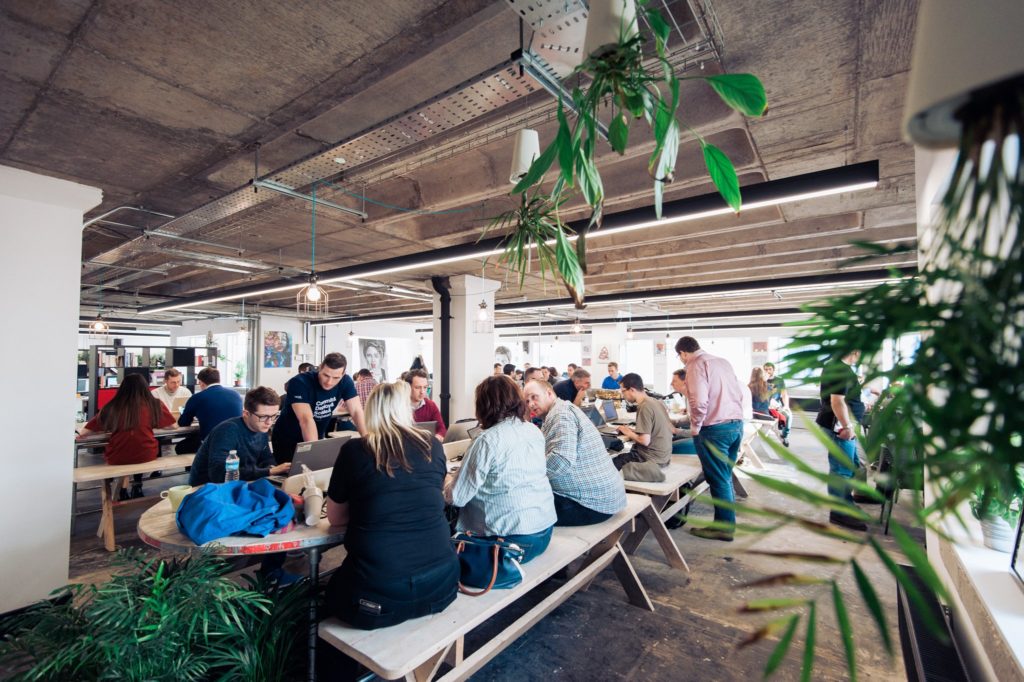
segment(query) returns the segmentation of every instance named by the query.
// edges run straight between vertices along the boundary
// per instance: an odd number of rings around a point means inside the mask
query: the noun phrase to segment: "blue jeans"
[[[555,526],[582,526],[600,523],[610,518],[611,514],[598,512],[588,508],[569,498],[554,493],[554,502],[557,519]]]
[[[732,482],[732,469],[736,462],[743,434],[743,420],[733,420],[710,426],[704,426],[694,438],[694,444],[713,498],[731,503],[735,502],[735,497]],[[735,510],[714,506],[714,521],[735,526]],[[726,458],[724,462],[720,457]],[[718,453],[713,453],[712,448]]]
[[[672,442],[672,447],[671,452],[675,455],[693,455],[697,454],[695,444],[693,438],[681,438]]]
[[[830,474],[846,479],[854,479],[858,462],[857,442],[855,438],[850,440],[841,440],[835,432],[828,432],[833,441],[850,460],[855,467],[852,471],[847,465],[839,460],[829,451],[828,455],[829,469]],[[851,504],[853,504],[852,492],[849,486],[842,485],[838,487],[832,483],[828,483],[828,495],[844,499]]]
[[[543,553],[547,548],[550,542],[552,532],[554,525],[544,530],[530,534],[507,535],[501,536],[481,536],[487,539],[494,539],[501,537],[520,546],[524,551],[524,556],[521,563],[526,563]]]

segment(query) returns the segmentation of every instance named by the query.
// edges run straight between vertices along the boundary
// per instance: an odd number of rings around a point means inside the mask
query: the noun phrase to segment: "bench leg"
[[[443,650],[431,657],[412,672],[405,675],[406,682],[427,682],[433,679],[437,672],[441,664],[446,658],[450,650],[454,647],[454,643]]]
[[[633,605],[654,612],[654,607],[637,575],[635,570],[621,546],[616,543],[617,553],[612,562],[612,566],[627,595],[628,600]]]
[[[464,659],[465,647],[464,637],[459,637],[448,650],[447,654],[445,657],[444,662],[453,668],[461,665]]]
[[[732,481],[734,489],[735,495],[738,497],[747,498],[748,494],[739,479],[733,471],[732,476]]]
[[[658,513],[653,506],[649,506],[643,510],[641,517],[657,540],[665,556],[668,563],[671,567],[690,571],[685,560]],[[626,540],[632,542],[632,536]],[[639,531],[634,535],[640,535]]]
[[[97,532],[97,536],[103,538],[105,550],[113,552],[116,549],[115,540],[113,506],[113,498],[119,487],[114,479],[103,479],[100,486],[101,498],[101,507],[102,511],[99,526]]]
[[[633,555],[642,543],[650,529],[650,523],[646,517],[641,516],[636,519],[636,527],[634,531],[626,535],[622,540],[622,547],[627,554]],[[647,507],[653,511],[655,507]]]

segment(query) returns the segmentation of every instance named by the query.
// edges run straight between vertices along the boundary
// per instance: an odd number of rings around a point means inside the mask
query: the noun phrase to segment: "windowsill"
[[[972,538],[952,519],[947,517],[944,529],[954,542],[937,538],[942,562],[951,580],[950,589],[955,592],[963,608],[961,616],[969,620],[983,651],[978,653],[985,656],[997,680],[1024,679],[1024,601],[1024,588],[1009,569],[1011,554],[993,551]],[[981,538],[980,524],[970,517],[965,520],[976,533],[976,537]]]

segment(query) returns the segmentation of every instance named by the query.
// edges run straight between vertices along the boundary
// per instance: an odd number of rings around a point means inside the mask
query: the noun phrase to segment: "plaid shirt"
[[[595,426],[580,408],[567,401],[557,399],[545,418],[542,429],[545,439],[548,478],[555,493],[573,500],[583,506],[599,513],[613,514],[626,506],[626,499],[623,481],[604,445],[603,439]]]
[[[365,407],[366,401],[370,393],[377,383],[372,377],[360,377],[355,383],[357,393],[363,407]]]

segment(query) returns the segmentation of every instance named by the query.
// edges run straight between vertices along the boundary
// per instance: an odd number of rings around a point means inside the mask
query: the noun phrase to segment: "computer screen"
[[[604,400],[602,403],[602,409],[606,421],[611,421],[617,418],[617,412],[613,400]]]

